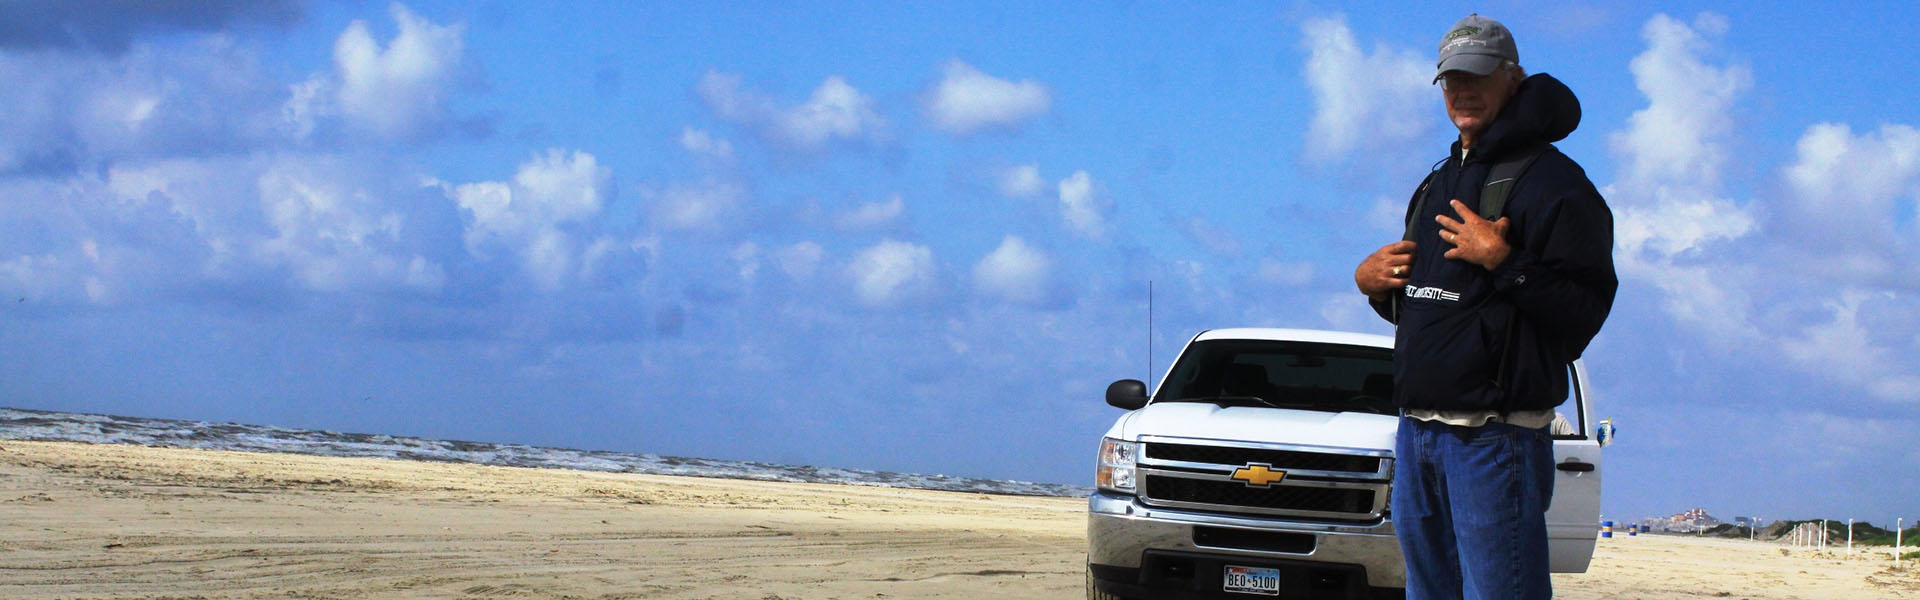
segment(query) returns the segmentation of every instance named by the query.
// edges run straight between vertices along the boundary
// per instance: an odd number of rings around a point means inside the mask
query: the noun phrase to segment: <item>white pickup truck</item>
[[[1090,600],[1240,598],[1398,598],[1404,596],[1404,565],[1389,511],[1397,414],[1392,404],[1392,338],[1370,334],[1279,329],[1227,329],[1202,332],[1189,342],[1150,397],[1144,382],[1123,379],[1107,388],[1107,403],[1127,410],[1102,439],[1097,464],[1097,490],[1089,500],[1087,596]],[[1585,572],[1596,544],[1601,487],[1600,432],[1593,430],[1591,399],[1581,361],[1568,368],[1572,396],[1562,404],[1554,438],[1555,488],[1547,518],[1553,572]]]

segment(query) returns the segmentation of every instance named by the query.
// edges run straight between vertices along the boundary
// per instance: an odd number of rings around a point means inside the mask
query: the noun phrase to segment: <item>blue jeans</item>
[[[1406,561],[1408,600],[1447,599],[1542,599],[1551,597],[1545,512],[1550,504],[1553,484],[1552,443],[1548,431],[1493,422],[1481,427],[1461,427],[1403,417],[1398,427],[1391,507],[1392,520]]]

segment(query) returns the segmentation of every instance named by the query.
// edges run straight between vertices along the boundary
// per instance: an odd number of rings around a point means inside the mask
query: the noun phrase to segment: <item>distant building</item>
[[[1664,518],[1652,518],[1644,520],[1641,524],[1644,530],[1651,532],[1690,533],[1698,533],[1726,523],[1712,516],[1703,508],[1696,508]]]

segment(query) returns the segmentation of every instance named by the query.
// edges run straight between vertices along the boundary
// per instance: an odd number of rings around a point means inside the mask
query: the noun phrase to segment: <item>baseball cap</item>
[[[1518,53],[1509,30],[1497,21],[1471,13],[1452,26],[1439,44],[1439,59],[1434,80],[1438,81],[1441,75],[1449,71],[1464,71],[1478,75],[1486,75],[1491,73],[1505,62],[1519,63]]]

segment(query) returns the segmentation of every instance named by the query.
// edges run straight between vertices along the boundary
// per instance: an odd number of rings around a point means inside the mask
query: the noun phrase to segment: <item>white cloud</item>
[[[984,295],[1010,302],[1031,305],[1043,304],[1051,300],[1055,289],[1053,276],[1054,262],[1045,252],[1033,247],[1018,236],[1007,235],[996,249],[980,260],[972,270],[975,287]]]
[[[736,244],[733,250],[729,253],[729,257],[736,263],[740,281],[747,284],[753,283],[757,278],[761,262],[760,257],[761,252],[758,244],[748,241]]]
[[[937,266],[931,250],[924,246],[888,239],[857,253],[847,268],[856,298],[861,304],[870,307],[887,307],[903,305],[923,299],[933,291]]]
[[[1045,181],[1041,176],[1037,164],[1027,164],[1004,169],[998,173],[998,188],[1000,193],[1008,197],[1017,198],[1034,197],[1044,193],[1046,185]]]
[[[673,184],[663,190],[642,192],[650,225],[663,231],[714,233],[729,229],[745,210],[749,196],[748,190],[742,185],[733,181],[714,179],[698,182]]]
[[[1649,100],[1648,106],[1630,116],[1628,130],[1610,136],[1610,143],[1630,160],[1624,170],[1627,180],[1671,183],[1696,182],[1705,186],[1717,185],[1727,156],[1726,137],[1732,130],[1733,103],[1753,84],[1750,70],[1739,65],[1713,66],[1702,56],[1716,53],[1715,40],[1726,33],[1725,18],[1703,13],[1693,28],[1662,13],[1650,19],[1641,32],[1649,47],[1629,64],[1638,88]]]
[[[1785,340],[1780,347],[1787,355],[1805,365],[1819,367],[1809,370],[1837,383],[1864,387],[1874,396],[1883,400],[1913,403],[1920,402],[1920,378],[1911,366],[1909,349],[1883,347],[1874,343],[1875,334],[1860,317],[1862,304],[1877,295],[1857,290],[1847,290],[1825,307],[1832,316],[1832,321],[1807,327],[1799,336]]]
[[[1731,128],[1726,118],[1751,79],[1743,67],[1710,65],[1702,56],[1716,52],[1715,46],[1697,31],[1665,15],[1655,15],[1641,31],[1648,47],[1630,63],[1637,86],[1647,98],[1647,107],[1633,114],[1626,129],[1609,135],[1614,152],[1626,165],[1620,181],[1607,187],[1606,195],[1616,215],[1617,267],[1623,276],[1649,281],[1662,291],[1662,304],[1674,319],[1712,333],[1725,344],[1752,343],[1762,333],[1752,324],[1747,292],[1735,278],[1715,276],[1731,267],[1706,270],[1696,264],[1676,264],[1677,259],[1699,260],[1700,255],[1747,238],[1759,229],[1749,210],[1722,196],[1717,173],[1724,162]],[[1697,20],[1714,37],[1724,33],[1723,22],[1708,15]]]
[[[397,36],[383,47],[373,36],[364,20],[353,21],[337,38],[333,49],[334,71],[289,87],[290,98],[282,112],[289,128],[298,138],[311,134],[322,118],[340,115],[353,129],[392,139],[407,139],[438,134],[450,119],[448,100],[466,73],[463,25],[435,25],[395,2],[389,10],[398,28]]]
[[[1855,264],[1871,265],[1871,277],[1900,274],[1912,260],[1900,248],[1912,249],[1915,224],[1908,220],[1906,228],[1896,226],[1910,217],[1920,196],[1920,130],[1905,125],[1885,124],[1876,132],[1855,136],[1845,124],[1822,123],[1809,127],[1797,143],[1798,159],[1783,172],[1793,192],[1792,203],[1780,215],[1781,225],[1805,234],[1794,240],[1817,249],[1841,249]]]
[[[802,241],[780,249],[773,255],[773,260],[780,269],[792,279],[803,281],[812,279],[824,257],[824,250],[819,244],[809,241]]]
[[[874,109],[872,100],[838,76],[829,77],[816,88],[806,103],[790,108],[782,108],[769,98],[745,87],[740,75],[709,72],[697,84],[696,91],[708,108],[721,119],[750,127],[764,137],[791,149],[809,152],[820,152],[837,145],[874,143],[881,139],[887,122]]]
[[[1097,240],[1105,238],[1108,214],[1112,208],[1112,202],[1086,171],[1078,171],[1057,183],[1062,216],[1071,228],[1089,238]]]
[[[387,190],[362,186],[379,181],[361,181],[350,166],[327,161],[287,160],[273,163],[258,178],[260,205],[275,235],[259,242],[257,248],[266,262],[286,265],[302,286],[315,291],[332,292],[392,286],[435,292],[448,281],[441,265],[420,255],[409,256],[391,249],[400,245],[407,230],[407,220],[386,197]]]
[[[1302,45],[1309,54],[1304,70],[1306,82],[1314,97],[1315,112],[1307,133],[1307,155],[1324,161],[1342,157],[1362,147],[1398,147],[1425,134],[1436,118],[1431,109],[1439,94],[1432,84],[1433,62],[1412,51],[1379,45],[1370,53],[1363,52],[1343,18],[1311,18],[1301,23]]]
[[[0,293],[23,300],[29,299],[41,304],[54,300],[69,300],[83,298],[96,304],[107,300],[105,290],[101,288],[97,275],[90,274],[91,268],[70,255],[47,253],[32,255],[17,255],[0,262]]]
[[[1616,241],[1623,253],[1636,254],[1647,251],[1659,257],[1671,257],[1702,248],[1711,243],[1739,239],[1755,230],[1755,220],[1748,212],[1727,199],[1714,196],[1710,192],[1662,185],[1656,185],[1639,193],[1650,193],[1652,198],[1650,202],[1626,203],[1617,209]],[[1625,195],[1620,195],[1621,200],[1630,199]]]
[[[690,154],[699,158],[718,162],[724,164],[733,162],[734,156],[734,150],[732,144],[726,140],[713,137],[707,131],[686,127],[683,131],[679,141],[682,148]]]
[[[1342,292],[1321,295],[1319,299],[1317,315],[1329,328],[1343,331],[1392,333],[1391,326],[1379,317],[1366,301],[1356,301],[1356,292]]]
[[[893,194],[887,201],[865,203],[853,210],[842,214],[836,220],[836,225],[842,230],[856,231],[861,230],[883,229],[892,226],[905,212],[904,202],[900,194]]]
[[[140,45],[119,56],[54,52],[0,53],[0,106],[6,107],[5,118],[0,118],[0,174],[65,175],[124,163],[187,155],[197,157],[235,153],[278,143],[277,116],[284,86],[267,75],[254,48],[228,42],[194,39],[163,48]]]
[[[468,251],[482,257],[490,244],[500,244],[517,253],[528,276],[544,291],[558,290],[575,274],[575,264],[580,253],[571,237],[562,227],[594,217],[611,194],[611,170],[598,164],[593,155],[575,150],[570,156],[555,148],[519,166],[511,183],[483,182],[459,185],[448,193],[471,218],[465,236]]]
[[[530,232],[551,228],[566,222],[581,220],[598,212],[611,186],[611,170],[598,164],[593,155],[578,150],[569,155],[558,149],[549,149],[545,155],[537,155],[519,167],[510,185],[496,182],[469,184],[460,187],[474,189],[473,193],[459,193],[456,201],[473,216],[467,239],[471,246],[491,236],[514,238],[524,237]]]
[[[931,90],[925,104],[925,111],[937,129],[956,134],[966,134],[989,128],[1016,128],[1028,120],[1047,111],[1051,103],[1051,94],[1047,87],[1032,80],[1024,80],[1017,83],[988,75],[959,60],[952,60],[945,66],[943,79]]]
[[[1920,369],[1888,357],[1911,355],[1916,343],[1900,324],[1920,321],[1920,312],[1898,299],[1917,281],[1906,266],[1915,224],[1903,221],[1920,195],[1920,133],[1905,125],[1884,125],[1876,132],[1856,136],[1843,124],[1814,124],[1799,138],[1797,161],[1780,172],[1786,185],[1765,213],[1725,197],[1721,174],[1735,153],[1731,115],[1753,82],[1747,68],[1708,60],[1720,52],[1716,40],[1727,33],[1727,20],[1709,13],[1688,24],[1661,14],[1650,19],[1642,32],[1648,48],[1633,60],[1630,68],[1649,103],[1608,139],[1623,165],[1620,180],[1604,190],[1616,213],[1616,264],[1623,278],[1643,281],[1657,290],[1660,305],[1672,320],[1714,346],[1732,351],[1765,349],[1800,371],[1843,385],[1853,386],[1882,401],[1911,402],[1920,398]]]

